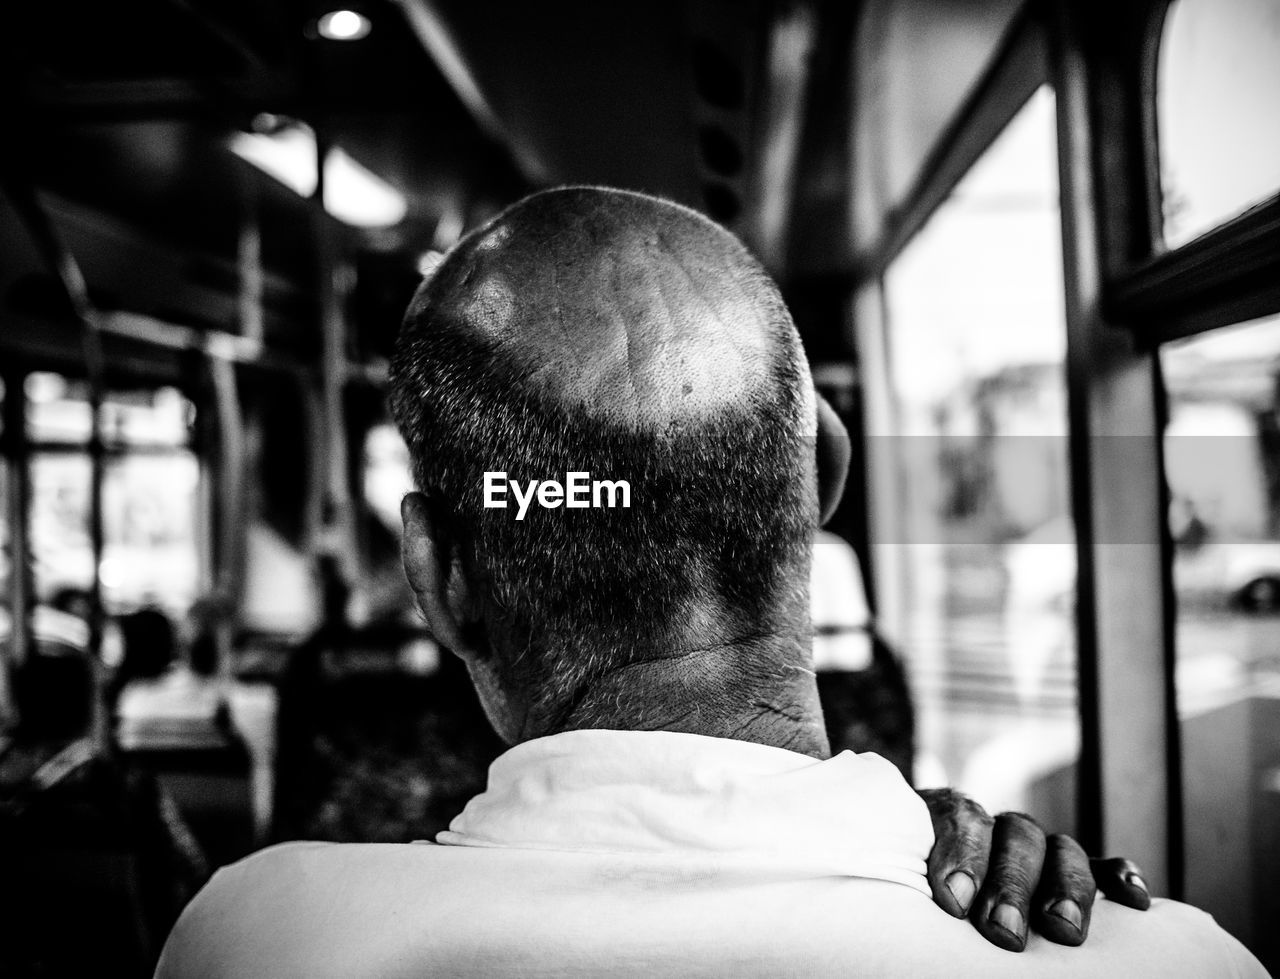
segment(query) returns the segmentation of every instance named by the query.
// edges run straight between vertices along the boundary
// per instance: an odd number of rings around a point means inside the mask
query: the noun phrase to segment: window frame
[[[1125,325],[1138,343],[1148,347],[1280,312],[1280,277],[1274,273],[1280,265],[1280,191],[1177,247],[1166,246],[1163,229],[1158,100],[1159,65],[1168,15],[1176,0],[1142,0],[1134,5],[1136,30],[1127,45],[1137,76],[1131,97],[1140,100],[1133,113],[1138,126],[1147,208],[1147,249],[1143,252],[1113,263],[1106,280],[1104,298],[1108,319]]]
[[[1078,780],[1079,836],[1092,853],[1119,852],[1138,861],[1156,893],[1182,896],[1184,851],[1180,726],[1176,706],[1175,594],[1163,441],[1167,409],[1158,348],[1167,341],[1280,312],[1280,283],[1273,271],[1280,259],[1280,193],[1177,248],[1166,247],[1163,234],[1156,89],[1162,35],[1171,0],[1133,0],[1119,8],[1061,0],[1028,0],[985,73],[929,157],[908,199],[890,217],[875,246],[858,258],[849,315],[866,371],[869,435],[892,426],[892,407],[874,384],[887,365],[883,279],[885,271],[1040,83],[1048,82],[1056,92],[1066,314],[1072,511],[1077,533],[1077,631],[1082,745]],[[873,539],[893,539],[891,506],[894,473],[873,473],[869,505]]]
[[[32,584],[27,569],[26,557],[29,547],[29,510],[30,480],[26,465],[26,399],[22,382],[25,375],[22,371],[8,367],[4,371],[4,397],[0,401],[0,409],[3,413],[3,425],[0,429],[0,457],[5,463],[3,477],[6,481],[5,511],[0,517],[8,525],[11,572],[7,600],[10,623],[10,640],[7,648],[0,655],[0,669],[21,664],[25,660],[30,648],[29,609]],[[7,686],[0,686],[0,720],[7,720],[13,705],[9,702]]]

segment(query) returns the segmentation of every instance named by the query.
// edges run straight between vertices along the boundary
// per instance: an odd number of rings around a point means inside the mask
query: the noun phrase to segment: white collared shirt
[[[1266,976],[1254,959],[1206,915],[1185,905],[1160,900],[1145,914],[1098,899],[1087,945],[1072,950],[1033,937],[1021,955],[1002,951],[933,905],[923,873],[933,838],[927,811],[894,768],[876,755],[845,753],[826,761],[756,744],[665,732],[576,731],[528,742],[508,751],[491,767],[488,790],[471,801],[436,845],[287,844],[266,850],[219,872],[182,916],[160,959],[160,976],[850,976],[1013,975]]]

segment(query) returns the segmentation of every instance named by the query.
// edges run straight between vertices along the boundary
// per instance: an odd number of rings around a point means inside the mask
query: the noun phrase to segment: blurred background
[[[1155,889],[1202,905],[1276,970],[1280,896],[1280,225],[1280,2],[1268,0],[1128,0],[1124,3],[880,0],[665,0],[656,3],[244,0],[52,0],[8,5],[0,34],[7,145],[0,172],[0,812],[0,910],[16,939],[0,939],[0,973],[73,973],[82,953],[145,974],[181,906],[217,866],[278,840],[407,841],[432,838],[482,785],[499,750],[458,663],[424,633],[399,569],[399,500],[410,487],[406,452],[385,411],[387,359],[412,290],[460,237],[529,191],[568,182],[650,191],[697,208],[740,235],[784,288],[820,388],[851,430],[855,465],[844,505],[815,545],[814,654],[834,748],[880,751],[920,787],[953,783],[992,811],[1015,809],[1141,863]]]

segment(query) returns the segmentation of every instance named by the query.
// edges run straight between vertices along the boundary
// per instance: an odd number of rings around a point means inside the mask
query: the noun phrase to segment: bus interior
[[[919,786],[955,785],[991,811],[1017,810],[1141,866],[1154,893],[1194,902],[1280,972],[1280,341],[1280,5],[1274,0],[650,0],[463,3],[459,0],[49,0],[6,5],[0,39],[8,132],[0,173],[0,917],[44,947],[82,942],[126,972],[148,973],[176,913],[213,868],[282,839],[401,842],[433,837],[482,785],[500,749],[456,660],[427,635],[400,570],[400,499],[412,486],[406,450],[385,408],[389,357],[409,296],[454,243],[526,193],[568,183],[639,189],[697,208],[738,235],[783,288],[816,382],[849,429],[854,461],[845,500],[815,546],[814,651],[833,747],[880,751]],[[110,806],[86,809],[84,760],[102,754],[131,773]],[[0,937],[0,973],[31,965]]]

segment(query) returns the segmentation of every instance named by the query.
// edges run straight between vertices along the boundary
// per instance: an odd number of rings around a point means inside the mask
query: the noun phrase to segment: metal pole
[[[1171,563],[1162,457],[1163,410],[1158,355],[1136,348],[1108,314],[1103,301],[1105,282],[1147,218],[1131,178],[1142,144],[1133,142],[1132,111],[1142,100],[1121,69],[1138,45],[1125,41],[1127,24],[1107,6],[1059,1],[1053,5],[1053,77],[1057,101],[1067,324],[1067,374],[1074,519],[1077,533],[1078,595],[1077,613],[1082,731],[1080,771],[1081,839],[1093,852],[1120,852],[1138,862],[1153,893],[1181,895],[1181,781],[1179,773],[1179,732],[1174,708],[1172,635],[1165,584]]]
[[[323,207],[325,190],[324,165],[331,146],[317,131],[317,179],[314,214],[317,246],[318,297],[322,336],[321,384],[324,438],[324,491],[322,507],[322,537],[320,551],[334,558],[337,568],[349,579],[351,572],[351,505],[347,474],[346,430],[343,402],[346,376],[346,327],[343,307],[348,286],[349,270],[339,259],[335,225]]]
[[[208,362],[212,379],[218,426],[216,478],[216,497],[218,504],[215,593],[218,599],[215,632],[219,676],[225,684],[231,679],[234,620],[240,601],[244,578],[246,522],[243,517],[245,476],[243,420],[239,405],[235,363],[212,356]]]
[[[27,657],[31,643],[29,610],[31,594],[28,515],[29,483],[27,472],[26,402],[20,372],[12,371],[4,374],[3,430],[0,434],[0,457],[8,461],[4,475],[10,562],[9,601],[11,627],[7,655],[10,665],[21,665]],[[12,721],[15,709],[8,686],[8,672],[0,662],[0,722]]]
[[[264,275],[261,259],[261,231],[254,204],[250,203],[240,229],[237,252],[238,278],[239,282],[238,303],[239,335],[260,346],[264,339],[264,318],[263,309]]]
[[[34,188],[6,173],[5,189],[12,204],[21,217],[41,256],[57,277],[74,315],[81,327],[82,350],[89,390],[88,398],[91,412],[91,427],[88,447],[91,461],[90,536],[94,571],[90,587],[91,604],[89,652],[97,659],[100,655],[104,618],[100,576],[104,549],[104,526],[102,504],[105,451],[101,428],[105,365],[102,344],[102,315],[92,304],[85,279],[74,257],[61,241],[52,222],[39,201]]]

